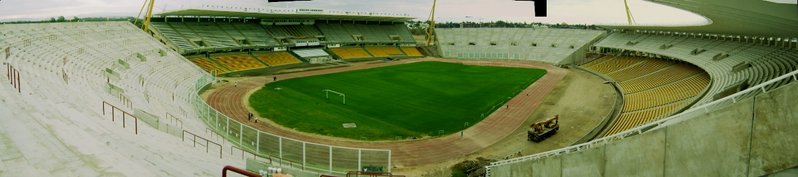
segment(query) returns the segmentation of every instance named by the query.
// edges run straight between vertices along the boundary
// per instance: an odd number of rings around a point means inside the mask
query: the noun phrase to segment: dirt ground
[[[572,69],[567,74],[551,93],[544,98],[543,102],[523,124],[524,128],[520,128],[500,141],[475,153],[443,163],[433,165],[419,166],[412,170],[404,171],[397,171],[397,174],[412,174],[412,176],[437,177],[442,176],[450,176],[449,168],[455,164],[467,159],[474,159],[478,157],[484,157],[492,159],[501,159],[517,157],[519,152],[521,156],[534,154],[562,148],[573,144],[592,130],[610,113],[617,94],[610,85],[603,84],[604,80],[584,71]],[[533,123],[553,117],[555,115],[560,115],[560,129],[559,133],[539,143],[526,141],[526,128]]]
[[[257,123],[246,121],[245,114],[251,111],[246,98],[264,84],[271,81],[273,76],[236,78],[222,78],[230,82],[216,84],[202,95],[211,106],[235,119],[271,133],[312,142],[339,146],[389,149],[393,150],[393,173],[409,176],[448,176],[449,172],[448,168],[462,160],[483,157],[502,159],[520,154],[527,155],[569,146],[595,128],[604,117],[611,112],[616,93],[610,85],[603,84],[603,80],[583,71],[559,68],[544,64],[535,63],[473,61],[424,58],[391,63],[375,62],[357,63],[348,67],[327,69],[277,75],[278,79],[284,79],[370,68],[421,61],[429,61],[462,62],[468,64],[516,67],[530,67],[546,69],[549,73],[508,102],[509,107],[499,109],[481,122],[466,130],[461,138],[459,133],[430,139],[370,142],[322,136],[295,131],[270,122],[266,119]],[[540,143],[526,142],[526,131],[528,126],[537,121],[555,116],[560,115],[560,132],[552,137]]]

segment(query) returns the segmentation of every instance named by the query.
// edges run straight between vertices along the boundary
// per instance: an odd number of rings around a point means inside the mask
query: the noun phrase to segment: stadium
[[[578,25],[531,23],[436,23],[434,0],[428,21],[414,25],[416,17],[401,13],[348,11],[314,8],[243,7],[219,4],[182,7],[153,13],[156,2],[148,1],[141,6],[142,17],[119,21],[25,22],[0,24],[0,55],[3,75],[0,90],[0,176],[295,176],[299,177],[366,176],[478,176],[499,177],[546,176],[798,176],[798,101],[798,32],[798,7],[794,2],[650,0],[654,3],[699,14],[711,23],[695,26],[636,25],[627,4],[625,25]]]

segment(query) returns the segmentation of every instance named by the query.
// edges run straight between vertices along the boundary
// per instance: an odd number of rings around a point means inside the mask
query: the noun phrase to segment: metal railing
[[[348,171],[361,169],[365,166],[384,166],[390,173],[391,165],[391,150],[387,149],[374,149],[343,147],[307,142],[300,140],[279,136],[268,132],[261,131],[227,116],[208,105],[197,93],[206,86],[214,82],[215,78],[210,75],[206,75],[198,80],[195,87],[196,92],[194,94],[193,104],[199,112],[198,117],[207,124],[211,130],[223,137],[239,149],[259,156],[272,158],[275,165],[291,164],[295,168],[312,171],[344,174]]]
[[[780,84],[786,81],[798,81],[798,70],[796,70],[739,92],[711,102],[693,108],[672,116],[649,123],[632,129],[627,130],[617,134],[598,139],[588,142],[559,149],[526,156],[522,157],[494,162],[487,166],[487,176],[491,176],[491,168],[501,166],[540,159],[552,156],[562,155],[574,152],[578,152],[595,146],[599,146],[628,137],[663,128],[695,117],[693,114],[703,111],[703,113],[709,113],[711,108],[727,104],[733,104],[742,99],[752,96],[756,93],[768,93],[767,87],[776,84]],[[777,86],[772,89],[777,89]]]

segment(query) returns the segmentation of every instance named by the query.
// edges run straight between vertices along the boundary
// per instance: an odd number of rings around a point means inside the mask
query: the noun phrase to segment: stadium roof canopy
[[[203,9],[183,9],[164,12],[153,15],[156,17],[229,17],[248,18],[271,19],[302,19],[325,20],[344,20],[367,21],[402,22],[415,19],[407,14],[382,13],[370,12],[330,11],[332,10],[310,9],[276,9],[254,8],[235,7],[215,6],[204,6]]]
[[[791,38],[798,37],[798,5],[792,4],[781,4],[759,0],[652,0],[650,1],[686,10],[708,17],[712,24],[701,26],[608,26],[608,28],[623,29],[632,29],[705,33],[757,36],[784,37]],[[661,14],[666,17],[669,14]]]

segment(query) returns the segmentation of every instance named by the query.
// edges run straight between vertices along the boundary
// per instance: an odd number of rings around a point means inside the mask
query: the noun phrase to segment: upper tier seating
[[[411,33],[404,24],[373,25],[357,24],[333,24],[317,23],[318,28],[322,31],[329,42],[346,44],[351,43],[396,43],[394,42],[402,43],[415,44],[416,42]],[[359,36],[363,39],[357,39],[353,36]]]
[[[230,26],[238,30],[252,45],[257,46],[277,46],[278,42],[270,35],[267,32],[261,25],[254,23],[217,23],[218,25],[223,26]]]
[[[572,55],[579,50],[585,50],[586,45],[606,32],[603,31],[571,29],[529,28],[443,28],[436,31],[443,57],[469,59],[499,59],[532,60],[555,64],[561,64],[569,59],[573,59]]]
[[[264,26],[274,37],[279,38],[313,38],[318,35],[322,34],[315,26],[311,25],[270,25],[268,26]]]
[[[289,41],[281,44],[277,39],[311,39],[315,41],[317,37],[325,36],[326,40],[319,40],[320,44],[353,44],[357,43],[378,44],[393,44],[397,43],[410,44],[415,44],[416,42],[409,30],[404,24],[335,24],[317,23],[313,25],[261,25],[257,23],[247,22],[170,22],[153,22],[152,29],[156,32],[156,36],[161,38],[181,54],[192,54],[208,52],[223,52],[241,49],[265,49],[270,50],[275,47],[283,47],[294,44]]]

